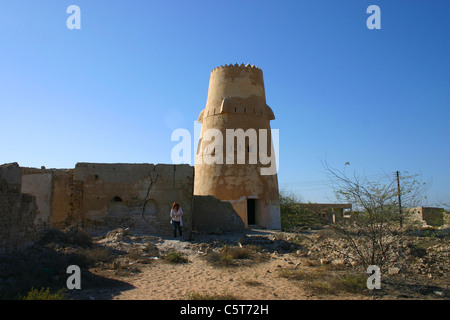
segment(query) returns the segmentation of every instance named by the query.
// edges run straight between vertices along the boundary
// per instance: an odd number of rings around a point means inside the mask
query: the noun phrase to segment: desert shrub
[[[231,267],[241,265],[247,263],[254,263],[264,261],[266,258],[264,254],[259,254],[253,251],[251,248],[260,248],[253,246],[246,247],[248,246],[242,247],[225,246],[217,252],[212,252],[207,255],[207,261],[215,266],[222,267]]]
[[[427,254],[427,248],[425,247],[421,244],[408,244],[408,246],[410,250],[410,255],[414,257],[418,257],[421,258],[425,257]]]
[[[182,263],[186,263],[190,261],[180,252],[173,250],[172,250],[165,256],[165,260],[166,260],[170,263],[177,264]]]
[[[250,250],[245,247],[234,247],[224,246],[221,251],[221,254],[224,255],[228,255],[233,259],[244,259],[249,258],[251,254]]]
[[[417,248],[421,248],[426,250],[435,245],[439,244],[439,240],[437,238],[433,238],[427,238],[418,240],[414,245]]]
[[[291,243],[297,246],[299,246],[303,244],[304,240],[300,235],[296,235],[288,239],[289,243]]]
[[[39,242],[43,245],[52,243],[53,244],[66,245],[84,247],[88,247],[92,246],[92,238],[89,233],[82,229],[74,227],[70,227],[63,231],[55,229],[42,230],[39,235]]]
[[[68,236],[67,238],[67,234],[60,230],[52,229],[48,229],[40,232],[38,236],[38,240],[43,244],[54,243],[63,242],[67,242]]]
[[[348,274],[342,277],[338,277],[332,280],[332,284],[335,289],[341,291],[349,292],[354,293],[362,292],[363,290],[367,288],[367,275],[360,275]]]
[[[299,228],[306,227],[320,227],[326,224],[325,219],[321,215],[314,212],[303,206],[301,200],[294,195],[289,195],[282,191],[280,194],[280,205],[281,227],[283,231],[294,231]]]
[[[306,273],[302,270],[293,270],[288,268],[284,268],[279,271],[279,276],[287,279],[294,280],[305,280],[306,278]]]
[[[297,270],[293,269],[285,268],[281,270],[279,274],[280,276],[291,280],[295,280],[311,282],[325,277],[325,269],[323,268],[319,268],[314,270],[310,272],[307,272],[301,269]]]
[[[208,253],[207,258],[208,262],[215,266],[222,267],[226,267],[233,266],[234,264],[233,257],[229,254],[224,254],[220,252],[213,252],[209,254]]]
[[[84,230],[82,229],[74,228],[76,229],[70,229],[67,231],[68,235],[68,240],[70,244],[82,247],[89,247],[93,245],[92,238],[90,234]]]
[[[316,282],[306,282],[305,284],[305,288],[308,290],[313,292],[317,294],[331,294],[335,293],[335,291],[331,284],[329,282],[325,281],[318,281]]]
[[[318,294],[331,294],[340,292],[361,293],[367,288],[366,286],[367,276],[356,274],[347,274],[343,276],[335,275],[337,274],[331,272],[325,267],[320,267],[308,272],[301,269],[297,270],[287,268],[281,269],[278,276],[291,280],[301,281],[306,290],[308,290]]]
[[[66,298],[65,294],[67,290],[65,289],[61,289],[54,293],[50,293],[50,288],[46,287],[48,288],[41,288],[40,290],[33,288],[24,296],[21,298],[24,300],[66,300]]]
[[[132,249],[127,253],[126,257],[130,259],[131,260],[138,260],[142,258],[142,252],[140,250],[136,249]]]
[[[383,272],[387,270],[390,263],[395,260],[398,248],[396,233],[407,225],[408,211],[401,208],[415,208],[423,201],[426,190],[426,183],[422,183],[419,175],[409,175],[406,171],[401,175],[397,172],[397,179],[387,176],[377,181],[360,175],[355,172],[351,175],[347,175],[345,168],[349,163],[345,163],[343,171],[330,167],[325,163],[325,168],[332,182],[336,198],[340,203],[351,203],[354,210],[350,219],[346,219],[335,225],[329,225],[342,234],[344,240],[352,252],[356,260],[362,268],[366,269],[371,265],[375,265],[381,268]],[[400,196],[402,205],[398,206]]]
[[[158,250],[154,243],[149,242],[143,250],[144,252],[148,253],[157,254]]]

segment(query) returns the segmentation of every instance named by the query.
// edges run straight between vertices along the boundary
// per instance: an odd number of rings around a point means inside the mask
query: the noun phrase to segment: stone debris
[[[61,231],[47,233],[47,244],[33,247],[35,251],[43,251],[39,259],[43,261],[51,250],[68,257],[90,250],[107,248],[113,256],[112,260],[97,262],[91,267],[99,272],[120,278],[127,277],[139,277],[144,271],[145,266],[160,263],[171,250],[179,251],[194,262],[196,256],[203,259],[206,255],[218,253],[226,246],[242,249],[247,248],[259,257],[264,257],[261,261],[269,263],[263,273],[275,275],[284,270],[315,269],[347,271],[361,271],[361,265],[352,256],[352,251],[345,241],[337,237],[325,237],[319,232],[302,233],[264,232],[264,235],[247,233],[246,235],[236,234],[220,235],[197,235],[190,241],[185,241],[140,234],[136,234],[126,228],[119,228],[109,231],[105,236],[92,238],[90,244],[82,229],[74,227]],[[399,235],[396,244],[397,255],[393,255],[385,276],[397,278],[403,281],[403,277],[415,279],[414,275],[421,275],[423,281],[437,283],[448,282],[450,245],[447,237],[421,237],[406,235]],[[421,290],[437,299],[448,297],[448,291],[445,286],[430,286]],[[54,270],[46,268],[43,272],[56,282],[64,278],[65,274],[57,274]],[[11,273],[0,274],[0,287],[11,284]],[[15,268],[10,272],[16,272]]]
[[[394,275],[399,273],[400,272],[400,268],[396,267],[390,267],[388,270],[388,274],[390,275]]]

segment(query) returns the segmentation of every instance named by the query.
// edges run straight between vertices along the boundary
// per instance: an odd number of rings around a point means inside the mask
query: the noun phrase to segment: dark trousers
[[[178,228],[178,230],[181,238],[182,234],[182,228],[180,224],[180,221],[176,221],[172,220],[173,229],[174,233],[174,237],[176,238],[177,237],[176,232]]]

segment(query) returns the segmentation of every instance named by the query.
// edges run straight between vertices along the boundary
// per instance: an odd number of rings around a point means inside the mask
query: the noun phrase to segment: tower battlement
[[[230,69],[235,69],[237,68],[244,69],[242,68],[251,69],[262,71],[260,68],[254,65],[250,65],[248,62],[245,66],[242,62],[239,66],[237,63],[235,64],[226,65],[222,65],[213,69],[211,72],[214,72],[219,70]]]
[[[273,116],[271,111],[266,111],[266,104],[264,84],[263,73],[261,69],[253,65],[236,64],[220,66],[211,71],[208,94],[205,110],[199,118],[199,122],[203,117],[225,112],[237,112],[242,109],[245,114],[247,110],[256,115],[264,116],[272,120]]]

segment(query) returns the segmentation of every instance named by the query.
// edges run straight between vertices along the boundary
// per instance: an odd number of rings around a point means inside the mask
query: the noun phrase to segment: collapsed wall
[[[0,252],[5,252],[21,250],[34,241],[36,234],[34,223],[37,208],[36,204],[36,200],[34,196],[27,194],[23,194],[21,189],[22,181],[21,169],[17,163],[0,165]]]

